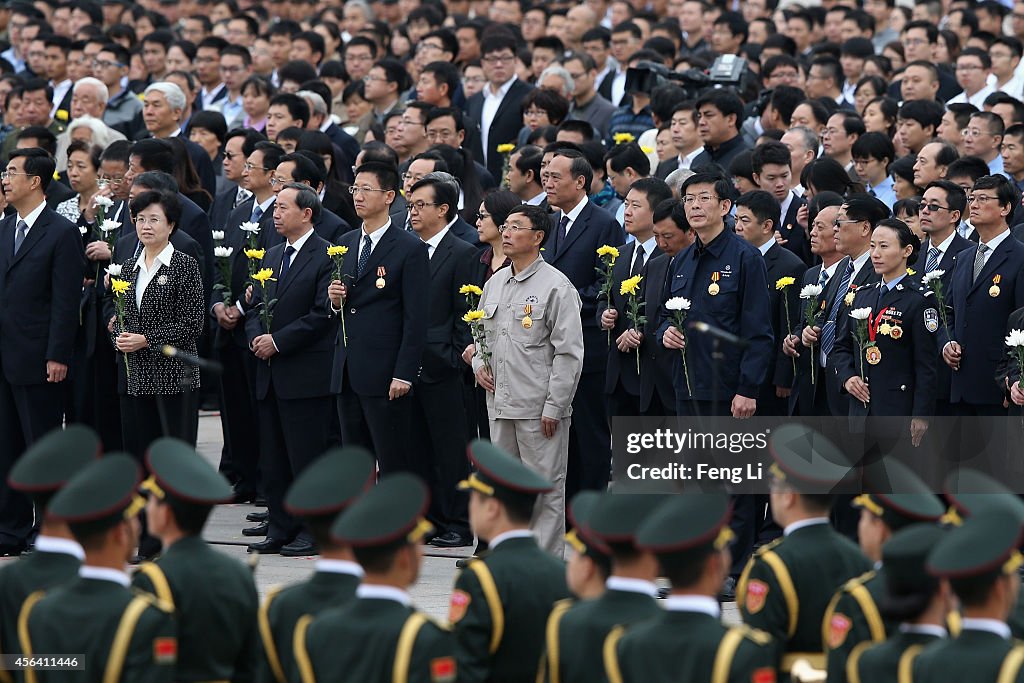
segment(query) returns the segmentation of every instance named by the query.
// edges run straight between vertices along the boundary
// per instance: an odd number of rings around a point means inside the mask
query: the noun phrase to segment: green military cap
[[[882,548],[882,559],[884,567],[885,589],[879,606],[884,612],[896,614],[901,611],[903,605],[922,593],[933,592],[937,581],[930,580],[925,568],[927,559],[930,553],[948,532],[936,524],[919,523],[906,526],[893,534]]]
[[[711,493],[684,492],[667,497],[643,522],[636,531],[636,547],[659,554],[682,553],[710,548],[722,549],[735,537],[727,525],[731,514],[729,496],[723,492]]]
[[[590,529],[607,544],[635,544],[637,530],[641,525],[668,496],[663,495],[615,493],[607,491],[600,494],[590,518]]]
[[[776,480],[791,486],[798,492],[811,493],[828,493],[849,474],[852,468],[847,457],[828,439],[814,430],[799,424],[787,424],[775,429],[769,438],[769,450],[775,462],[771,465],[770,470]]]
[[[55,519],[72,524],[88,524],[96,530],[101,530],[136,515],[145,506],[145,500],[135,492],[139,482],[139,466],[132,457],[124,454],[109,454],[81,469],[52,499],[48,511]]]
[[[290,514],[306,517],[325,517],[335,515],[372,487],[375,473],[375,459],[364,449],[356,446],[330,450],[306,467],[289,488],[284,501],[284,507]]]
[[[146,457],[151,476],[142,483],[141,488],[162,501],[169,497],[182,502],[197,505],[214,505],[231,501],[233,496],[231,484],[218,472],[190,446],[183,441],[173,438],[165,437],[156,440],[149,447]]]
[[[553,490],[553,484],[526,466],[520,461],[488,441],[477,439],[470,444],[468,452],[471,461],[477,469],[468,478],[457,485],[461,490],[472,489],[489,496],[500,497],[501,493],[531,496]]]
[[[13,489],[31,493],[52,493],[64,486],[70,478],[101,455],[101,445],[98,435],[90,428],[80,424],[73,424],[64,429],[58,428],[51,431],[36,442],[19,458],[9,473],[8,482]]]
[[[567,516],[573,527],[565,536],[565,540],[577,553],[603,557],[608,557],[609,550],[603,541],[590,529],[590,520],[595,507],[601,496],[600,492],[588,490],[580,492],[574,496],[567,509]]]
[[[952,506],[942,520],[954,526],[961,524],[965,516],[972,516],[987,510],[1003,511],[1012,515],[1024,524],[1024,501],[1000,482],[989,476],[978,471],[969,469],[959,469],[949,474],[944,483],[944,491]]]
[[[1020,520],[1005,508],[984,510],[971,516],[960,526],[950,530],[929,554],[926,565],[927,571],[934,576],[951,579],[1015,573],[1024,561],[1018,549],[1022,529]]]
[[[397,473],[382,478],[379,484],[349,506],[332,525],[331,534],[335,541],[348,544],[354,547],[372,547],[385,546],[400,542],[417,543],[433,529],[423,516],[429,505],[429,494],[427,488],[419,478],[409,473]]]
[[[854,498],[853,505],[866,510],[883,520],[891,529],[896,530],[918,522],[936,522],[944,515],[945,508],[938,497],[929,488],[909,467],[894,459],[883,459],[868,465],[864,472],[864,483],[866,492]]]

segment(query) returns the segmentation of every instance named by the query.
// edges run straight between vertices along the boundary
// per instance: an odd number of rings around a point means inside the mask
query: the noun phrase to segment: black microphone
[[[697,332],[711,336],[741,349],[745,348],[749,346],[749,342],[729,332],[700,321],[692,321],[688,323],[688,327]]]
[[[164,345],[160,348],[160,352],[166,357],[179,359],[186,364],[214,374],[220,374],[223,369],[221,364],[214,361],[208,360],[182,350],[170,345]]]

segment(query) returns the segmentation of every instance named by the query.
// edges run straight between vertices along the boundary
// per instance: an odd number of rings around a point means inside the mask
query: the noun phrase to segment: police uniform
[[[804,658],[816,669],[825,669],[825,646],[821,625],[822,616],[837,589],[851,579],[870,570],[870,563],[855,545],[832,528],[826,516],[802,520],[789,525],[781,538],[758,549],[747,565],[737,586],[737,603],[745,624],[768,632],[784,643],[781,669],[785,678],[795,662]],[[828,490],[844,478],[850,468],[837,465],[847,461],[837,448],[820,435],[799,425],[787,425],[774,430],[770,438],[771,449],[775,462],[771,467],[774,477],[799,491]]]
[[[845,384],[851,378],[858,375],[866,378],[872,396],[865,413],[874,416],[899,416],[927,418],[934,414],[937,374],[936,332],[941,325],[939,311],[931,291],[913,276],[905,275],[887,284],[881,282],[857,289],[851,304],[839,324],[833,353],[829,357],[829,366],[837,373],[841,393],[846,393]],[[873,343],[862,351],[854,336],[859,323],[848,315],[848,311],[861,308],[870,308],[869,337]],[[850,396],[850,414],[864,410],[861,402]]]
[[[721,623],[719,605],[714,596],[688,593],[677,587],[664,603],[665,609],[652,618],[625,629],[618,627],[611,632],[603,647],[603,657],[609,683],[666,683],[680,681],[698,681],[716,683],[775,683],[778,652],[770,635],[744,625],[728,627]],[[709,554],[723,550],[733,536],[728,527],[729,497],[723,494],[684,493],[669,498],[637,529],[636,540],[638,547],[655,553],[662,562],[671,561],[674,566],[684,566],[688,563],[707,563]]]
[[[894,626],[888,638],[881,642],[863,640],[854,647],[844,665],[841,679],[850,683],[895,683],[908,680],[913,660],[924,647],[948,636],[946,629],[938,624],[906,622]],[[914,524],[904,528],[893,535],[883,548],[883,560],[888,573],[880,590],[880,607],[884,611],[892,609],[899,599],[927,592],[934,596],[938,583],[923,581],[925,560],[932,549],[946,534],[939,526],[932,524]],[[832,682],[832,671],[827,679]]]
[[[843,683],[846,679],[846,663],[851,651],[862,643],[879,643],[895,633],[897,624],[883,615],[879,608],[880,599],[885,590],[887,569],[885,563],[879,562],[874,569],[847,582],[833,597],[825,613],[822,624],[823,638],[826,648],[828,683]],[[878,461],[869,467],[865,475],[865,489],[873,493],[864,493],[854,499],[854,506],[880,519],[892,533],[910,525],[922,522],[937,522],[946,510],[939,500],[916,474],[898,460]]]
[[[141,564],[133,578],[133,585],[174,607],[180,648],[175,677],[180,682],[246,680],[254,676],[258,651],[256,624],[258,597],[250,570],[240,562],[212,548],[202,538],[188,533],[164,549],[158,560]],[[191,447],[177,439],[161,438],[151,444],[146,456],[150,476],[140,487],[174,512],[181,510],[196,514],[233,499],[232,486]]]
[[[35,591],[45,591],[74,579],[84,557],[84,552],[79,544],[72,539],[47,535],[45,522],[35,542],[35,551],[0,567],[0,652],[7,654],[20,654],[17,631],[17,618],[24,600]],[[77,472],[100,455],[99,439],[93,430],[82,425],[69,425],[66,430],[58,428],[42,438],[20,457],[11,469],[7,483],[11,488],[32,495],[38,514],[43,514],[50,499]],[[10,683],[13,679],[13,672],[0,669],[0,683]]]
[[[304,615],[296,624],[294,636],[297,675],[292,678],[303,683],[345,681],[375,682],[404,681],[411,683],[454,683],[458,675],[451,632],[414,608],[404,588],[367,581],[357,587],[355,597],[343,605],[324,610],[318,615]],[[331,536],[335,542],[352,546],[358,558],[361,549],[399,550],[419,543],[432,526],[422,517],[428,506],[429,494],[424,484],[411,473],[397,473],[381,479],[380,483],[348,508],[331,527]]]
[[[355,562],[325,557],[317,560],[314,573],[307,581],[286,587],[275,587],[270,590],[260,608],[258,622],[263,648],[259,680],[286,683],[289,672],[295,669],[292,647],[295,625],[305,615],[316,615],[328,608],[344,605],[353,598],[363,575],[363,569]],[[329,528],[335,517],[374,483],[375,463],[369,452],[357,447],[347,447],[329,451],[309,465],[296,479],[285,496],[284,505],[289,513],[304,521],[315,537],[319,535],[320,529]],[[325,555],[331,554],[331,542],[314,538]]]
[[[587,683],[606,679],[603,662],[595,653],[600,652],[607,635],[617,626],[627,627],[658,615],[661,611],[656,600],[658,588],[652,581],[615,576],[615,548],[628,548],[628,552],[635,552],[635,531],[665,498],[656,495],[603,492],[599,496],[593,509],[583,522],[583,534],[611,549],[613,573],[607,580],[605,592],[596,599],[575,602],[565,601],[558,603],[549,616],[546,631],[546,650],[542,660],[539,680],[566,683]]]
[[[1024,644],[1013,640],[1009,625],[998,619],[964,617],[959,635],[952,639],[935,642],[920,652],[913,661],[911,680],[915,683],[966,681],[977,683],[1024,681]],[[1017,548],[1021,534],[1020,520],[1006,509],[991,508],[973,515],[960,526],[950,531],[931,551],[926,562],[927,571],[936,578],[970,582],[977,590],[989,589],[1002,576],[1016,576],[1024,560]]]
[[[470,561],[456,578],[448,617],[454,628],[460,683],[484,681],[517,683],[534,679],[544,646],[545,626],[555,603],[569,596],[563,562],[542,550],[533,534],[522,527],[489,538],[489,552]],[[469,456],[477,470],[462,485],[473,490],[475,495],[491,496],[501,501],[517,500],[528,505],[542,492],[550,489],[550,483],[496,446],[477,439],[470,445]]]
[[[90,565],[88,554],[77,578],[47,592],[34,592],[24,603],[19,618],[24,627],[19,633],[22,652],[26,654],[78,654],[83,656],[87,674],[77,671],[30,670],[25,672],[25,680],[31,683],[77,683],[83,680],[158,683],[174,681],[178,645],[171,606],[148,594],[131,590],[129,577],[120,570]],[[136,492],[140,470],[134,459],[126,455],[116,454],[107,456],[81,469],[51,501],[47,513],[55,520],[67,522],[76,536],[105,532],[133,518],[143,507],[144,501]]]

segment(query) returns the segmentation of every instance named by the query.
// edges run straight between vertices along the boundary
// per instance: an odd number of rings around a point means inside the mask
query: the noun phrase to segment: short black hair
[[[400,180],[397,167],[389,164],[378,161],[365,161],[355,169],[355,175],[362,173],[369,173],[376,176],[380,184],[382,190],[398,192],[400,187]]]
[[[148,171],[161,171],[173,175],[175,160],[174,152],[169,142],[161,139],[142,139],[131,148],[130,155],[138,157],[143,168]]]
[[[570,159],[570,171],[573,179],[580,177],[584,177],[584,189],[588,191],[593,181],[594,170],[590,163],[582,152],[569,148],[564,147],[554,152],[554,157],[564,157]],[[547,148],[545,148],[545,153],[547,152]]]
[[[723,11],[713,22],[714,26],[722,25],[727,26],[733,36],[742,36],[742,41],[744,44],[749,36],[747,23],[739,12],[731,11]]]
[[[286,153],[283,147],[273,142],[267,141],[262,141],[255,144],[254,151],[260,151],[263,155],[262,162],[264,167],[268,169],[275,169],[279,164],[281,159]]]
[[[765,164],[770,164],[781,165],[792,168],[792,157],[789,148],[784,144],[780,142],[769,141],[756,146],[753,150],[751,158],[752,171],[760,175]]]
[[[970,156],[966,156],[958,159],[948,166],[945,178],[950,179],[960,177],[966,177],[971,179],[972,185],[980,178],[989,174],[989,169],[987,163],[978,157]]]
[[[315,188],[324,183],[326,178],[326,166],[319,156],[307,151],[297,151],[297,152],[283,155],[279,160],[278,167],[282,164],[291,161],[296,165],[291,174],[293,182],[306,183]]]
[[[177,194],[160,190],[148,190],[139,194],[130,204],[129,208],[133,219],[140,212],[158,203],[163,209],[169,223],[174,225],[172,232],[178,228],[181,217],[182,205]]]
[[[636,190],[644,194],[647,200],[649,208],[653,211],[664,201],[672,198],[672,191],[665,181],[659,178],[653,177],[645,177],[637,180],[629,187],[630,191]]]
[[[743,194],[735,200],[735,205],[747,207],[761,223],[770,219],[773,226],[778,227],[780,223],[781,206],[776,198],[769,192],[762,190],[754,190]]]
[[[960,53],[957,58],[958,59],[965,56],[972,56],[978,58],[981,62],[983,68],[987,69],[991,68],[991,57],[986,51],[976,47],[965,47]]]
[[[460,83],[460,75],[458,70],[452,63],[444,61],[435,61],[428,64],[422,69],[421,74],[426,73],[431,74],[435,81],[439,85],[443,84],[448,86],[447,94],[450,99],[453,96]]]
[[[312,52],[320,54],[320,59],[315,63],[318,64],[326,57],[326,45],[323,37],[318,33],[314,31],[304,31],[292,36],[292,41],[304,41],[309,45]]]
[[[28,175],[39,177],[41,190],[45,191],[52,180],[56,167],[55,160],[51,155],[41,148],[34,147],[32,148],[17,148],[10,155],[9,160],[13,160],[20,157],[24,158],[24,172]]]
[[[735,190],[731,183],[720,173],[714,173],[705,171],[701,171],[691,176],[684,181],[680,191],[680,196],[685,195],[687,190],[691,187],[700,184],[708,184],[713,185],[715,193],[719,196],[720,199],[733,201],[735,194]]]
[[[1000,207],[1006,206],[1010,206],[1010,212],[1006,218],[1007,225],[1012,224],[1015,207],[1019,202],[1019,197],[1014,191],[1008,179],[1003,174],[987,175],[978,178],[975,182],[971,192],[982,189],[995,189]]]
[[[217,138],[220,145],[225,144],[227,133],[227,125],[222,113],[218,111],[208,110],[203,110],[194,113],[188,124],[189,131],[199,128],[206,130],[214,134]]]
[[[686,219],[685,210],[682,201],[672,198],[663,201],[654,209],[653,220],[656,224],[666,219],[671,219],[672,223],[680,230],[685,233],[691,231],[691,227]]]
[[[410,189],[410,195],[420,188],[429,187],[433,188],[434,200],[437,204],[445,204],[447,208],[445,216],[447,220],[451,220],[457,216],[458,210],[458,195],[457,184],[453,182],[449,182],[435,176],[427,175],[414,183]]]
[[[595,140],[595,133],[593,125],[587,121],[580,119],[568,119],[561,122],[558,126],[558,132],[566,131],[580,134],[584,141]]]
[[[607,152],[603,161],[617,173],[621,173],[627,168],[631,168],[642,177],[650,176],[651,170],[650,159],[636,142],[616,145]]]
[[[637,24],[631,21],[624,21],[611,28],[611,35],[629,32],[636,40],[642,40],[643,36],[643,31]]]
[[[943,190],[946,194],[946,203],[951,211],[958,211],[962,217],[967,207],[966,193],[962,187],[946,179],[941,179],[930,182],[924,189],[926,190],[934,187]]]
[[[711,105],[718,109],[724,116],[735,115],[735,127],[737,131],[740,129],[743,120],[744,106],[743,101],[733,92],[723,89],[714,89],[705,92],[696,102],[695,109],[698,110],[705,105]]]
[[[396,167],[397,168],[399,161],[397,153],[390,147],[380,140],[364,143],[361,152],[363,156],[363,164],[371,162],[378,162]]]
[[[774,88],[769,101],[773,109],[778,112],[780,118],[787,127],[791,124],[793,111],[805,99],[805,94],[803,90],[792,86],[784,85],[779,85]]]
[[[551,227],[550,216],[543,207],[526,204],[522,204],[515,207],[510,210],[506,219],[513,214],[518,213],[524,214],[530,221],[533,229],[544,233],[544,237],[541,243],[542,247],[547,241],[551,232]],[[510,500],[501,500],[505,505],[510,517],[512,517],[512,512],[509,506]],[[525,516],[525,521],[529,521],[531,515],[528,512]]]
[[[111,161],[123,163],[127,166],[129,162],[130,151],[133,145],[132,141],[124,140],[114,141],[104,149],[101,156],[101,163],[104,161]]]
[[[610,46],[611,36],[611,32],[606,28],[602,26],[598,26],[587,30],[583,34],[580,41],[581,45],[588,42],[601,41],[606,49]]]
[[[810,67],[818,66],[823,67],[826,72],[826,76],[832,80],[836,88],[841,88],[844,82],[842,67],[839,60],[830,56],[820,56],[811,61]]]
[[[939,31],[936,25],[926,20],[915,20],[905,24],[901,33],[906,34],[909,30],[919,28],[925,30],[928,42],[930,44],[934,45],[938,40]]]
[[[308,104],[304,99],[293,93],[279,93],[270,100],[268,107],[278,105],[285,106],[288,110],[291,118],[300,120],[304,128],[308,124],[310,117],[310,109]]]
[[[278,71],[279,82],[283,84],[286,81],[290,81],[300,84],[318,77],[315,67],[308,62],[303,60],[291,60],[284,64]]]
[[[868,132],[861,135],[854,142],[851,150],[853,158],[865,158],[879,160],[886,160],[887,165],[892,163],[897,158],[892,140],[888,135],[878,132]]]
[[[43,149],[52,156],[56,156],[56,148],[57,144],[56,137],[47,127],[41,126],[28,126],[17,133],[16,141],[32,138],[36,140],[39,148]]]
[[[898,119],[907,119],[917,121],[922,128],[932,127],[935,132],[941,124],[942,117],[945,111],[943,105],[934,100],[911,100],[904,103],[900,108],[898,114]]]
[[[531,171],[533,172],[533,182],[540,184],[540,173],[543,156],[543,151],[538,147],[534,145],[526,145],[515,151],[519,154],[512,163],[520,173],[525,174]]]

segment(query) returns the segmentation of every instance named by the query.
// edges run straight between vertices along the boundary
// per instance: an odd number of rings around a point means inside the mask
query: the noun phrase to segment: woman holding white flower
[[[933,294],[918,278],[907,274],[907,262],[917,257],[921,241],[905,223],[897,219],[885,219],[872,231],[870,253],[872,266],[882,280],[876,285],[858,289],[848,315],[840,324],[833,353],[829,357],[829,366],[836,371],[843,390],[851,395],[851,414],[910,418],[909,432],[913,445],[917,447],[928,428],[927,418],[934,413],[937,357],[935,335],[941,324]]]
[[[69,145],[67,157],[67,175],[72,189],[76,191],[77,195],[57,205],[56,209],[57,213],[82,227],[88,228],[84,215],[99,190],[98,177],[102,147],[90,145],[88,142],[76,140]],[[92,241],[93,237],[86,232],[87,240]]]

